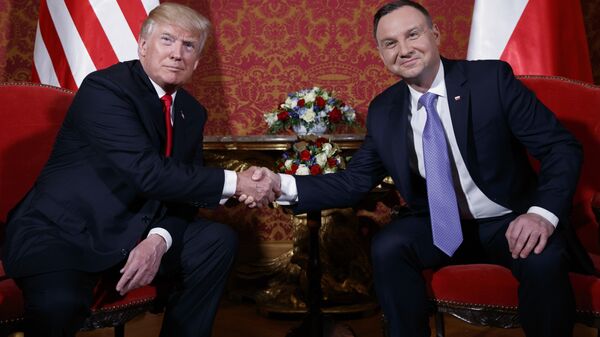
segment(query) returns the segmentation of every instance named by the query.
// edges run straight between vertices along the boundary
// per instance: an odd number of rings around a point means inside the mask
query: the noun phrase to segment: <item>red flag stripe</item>
[[[52,21],[47,5],[46,0],[42,0],[40,4],[40,16],[39,20],[40,32],[50,55],[51,59],[56,75],[61,87],[74,90],[77,89],[76,82],[72,74],[63,48],[57,32]]]
[[[583,18],[579,0],[565,6],[562,0],[530,0],[527,5],[500,58],[510,63],[515,69],[516,74],[559,75],[592,83],[593,79]]]
[[[94,64],[97,69],[102,69],[118,62],[117,56],[113,50],[111,44],[106,35],[88,0],[65,0],[65,4],[81,38]]]
[[[128,24],[136,39],[138,39],[142,23],[147,16],[145,9],[141,1],[121,0],[116,0]]]

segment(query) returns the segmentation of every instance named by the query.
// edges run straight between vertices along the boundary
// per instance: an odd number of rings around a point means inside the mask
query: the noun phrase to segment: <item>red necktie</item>
[[[163,106],[163,111],[165,118],[166,133],[165,156],[168,157],[171,155],[172,143],[172,137],[173,139],[172,133],[171,114],[172,96],[169,94],[165,94],[161,99]]]

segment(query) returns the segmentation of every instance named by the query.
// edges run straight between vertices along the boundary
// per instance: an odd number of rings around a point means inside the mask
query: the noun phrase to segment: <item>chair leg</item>
[[[124,337],[125,335],[125,326],[124,324],[120,324],[115,326],[114,327],[114,337]]]
[[[445,337],[445,333],[444,318],[443,313],[439,312],[436,312],[434,316],[435,323],[436,327],[436,337]]]
[[[382,312],[381,317],[381,321],[382,327],[383,337],[389,337],[389,327],[388,322],[384,314]]]

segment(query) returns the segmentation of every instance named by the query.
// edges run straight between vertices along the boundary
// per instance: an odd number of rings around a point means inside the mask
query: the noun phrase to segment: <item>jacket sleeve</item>
[[[567,218],[571,205],[571,201],[576,188],[582,161],[582,153],[581,146],[571,133],[569,133],[546,106],[536,98],[534,94],[515,78],[509,65],[502,63],[498,73],[498,80],[500,84],[500,93],[506,115],[511,131],[518,141],[526,147],[529,154],[540,162],[537,188],[531,206],[539,206],[553,213],[563,220]]]
[[[125,179],[137,189],[139,193],[149,199],[165,201],[192,202],[199,206],[205,207],[218,205],[223,187],[224,174],[222,169],[204,167],[197,164],[190,165],[161,155],[151,140],[149,132],[155,132],[142,122],[142,118],[150,118],[142,114],[150,114],[152,109],[136,102],[134,98],[115,81],[95,73],[85,79],[73,102],[70,112],[74,124],[83,139],[85,139],[96,155],[100,157]]]

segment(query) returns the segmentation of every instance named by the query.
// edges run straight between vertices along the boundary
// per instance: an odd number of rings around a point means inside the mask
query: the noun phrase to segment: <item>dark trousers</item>
[[[226,281],[237,251],[237,234],[227,226],[205,220],[195,220],[187,225],[181,245],[172,247],[163,258],[160,273],[175,283],[168,297],[160,336],[184,336],[207,337],[211,335],[213,322]],[[78,271],[65,270],[31,276],[18,279],[17,281],[24,294],[25,302],[25,333],[26,337],[49,336],[74,336],[90,313],[94,288],[100,275]]]
[[[427,216],[408,216],[394,220],[386,226],[373,238],[372,251],[375,290],[389,325],[390,337],[430,336],[428,304],[425,283],[421,273],[423,269],[436,268],[449,264],[483,262],[498,264],[508,267],[519,282],[518,294],[520,322],[527,337],[550,336],[564,337],[572,335],[575,310],[574,298],[568,275],[568,260],[565,241],[561,235],[555,231],[540,255],[532,253],[525,259],[512,259],[505,236],[509,224],[515,217],[515,213],[504,216],[490,219],[462,221],[464,242],[451,259],[433,245],[430,221]]]

